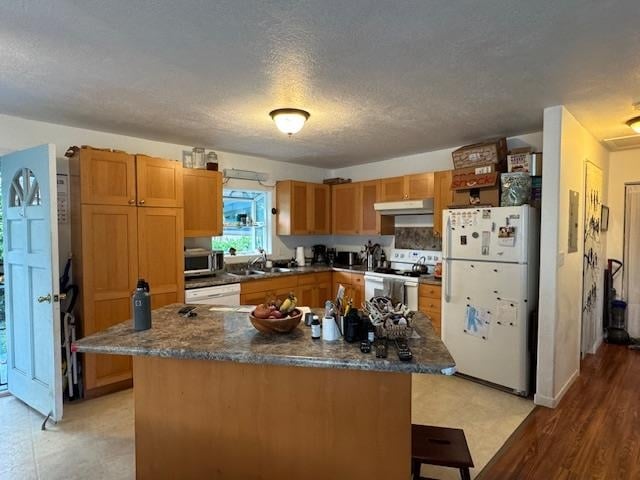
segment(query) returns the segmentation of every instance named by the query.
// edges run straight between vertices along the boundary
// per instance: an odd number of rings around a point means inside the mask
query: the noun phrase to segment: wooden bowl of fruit
[[[296,308],[297,298],[292,294],[284,301],[272,300],[257,306],[254,311],[250,313],[249,317],[252,324],[257,330],[263,333],[288,333],[294,330],[300,322],[302,317],[302,312]]]

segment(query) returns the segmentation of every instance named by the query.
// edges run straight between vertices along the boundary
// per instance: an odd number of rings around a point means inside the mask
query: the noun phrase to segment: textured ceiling
[[[640,2],[636,0],[486,0],[346,1],[223,0],[139,1],[133,0],[8,0],[0,2],[0,112],[34,119],[261,156],[328,168],[365,162],[467,143],[496,134],[509,135],[540,130],[543,107],[564,103],[599,139],[631,133],[623,122],[633,114],[631,103],[640,99]],[[290,140],[278,132],[267,113],[277,107],[300,107],[312,113],[303,131]]]

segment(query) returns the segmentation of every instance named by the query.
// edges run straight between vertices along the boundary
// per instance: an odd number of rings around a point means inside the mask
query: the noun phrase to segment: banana
[[[297,297],[292,293],[289,294],[288,298],[283,301],[281,306],[279,310],[283,313],[288,313],[292,311],[296,307],[297,303]]]

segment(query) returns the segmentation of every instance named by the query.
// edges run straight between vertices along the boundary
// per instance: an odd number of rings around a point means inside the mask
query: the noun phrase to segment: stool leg
[[[460,468],[461,479],[464,480],[471,480],[469,468],[465,467],[464,468]]]
[[[413,480],[419,480],[420,476],[420,472],[421,464],[419,461],[415,460],[412,459],[411,471]]]

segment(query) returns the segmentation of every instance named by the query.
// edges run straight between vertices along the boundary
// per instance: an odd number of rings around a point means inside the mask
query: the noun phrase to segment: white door
[[[459,259],[503,262],[526,263],[528,252],[530,206],[506,207],[446,210],[444,214],[445,238],[443,242],[443,259]]]
[[[44,415],[50,415],[56,421],[62,418],[62,390],[59,292],[56,170],[55,146],[43,145],[0,157],[0,166],[2,174],[2,196],[4,231],[4,257],[6,318],[7,322],[8,388],[11,393]]]

